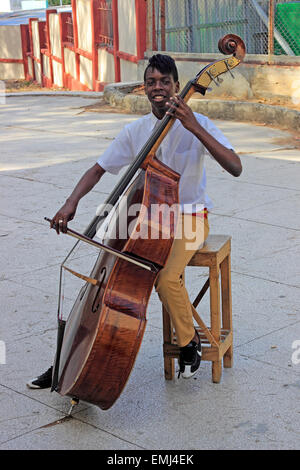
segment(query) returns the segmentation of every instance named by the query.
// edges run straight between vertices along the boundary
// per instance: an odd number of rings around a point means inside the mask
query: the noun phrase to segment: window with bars
[[[113,29],[112,6],[112,0],[105,0],[107,1],[100,0],[97,7],[98,17],[97,21],[99,21],[99,46],[104,45],[113,46]]]

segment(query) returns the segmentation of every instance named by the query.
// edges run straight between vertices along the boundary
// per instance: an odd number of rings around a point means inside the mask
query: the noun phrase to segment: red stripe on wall
[[[118,0],[112,0],[112,8],[113,30],[113,46],[114,54],[115,76],[115,82],[120,82],[121,80],[120,63],[120,58],[118,57],[119,47],[119,39],[118,18]]]
[[[123,60],[129,61],[130,62],[137,63],[139,60],[137,56],[123,52],[124,51],[118,51],[117,53],[117,57]]]
[[[144,0],[135,0],[136,25],[136,34],[137,54],[138,61],[144,58],[144,54],[146,50],[146,29],[147,19],[147,2]]]
[[[98,28],[99,28],[97,20],[97,12],[98,4],[97,0],[91,0],[91,11],[92,43],[92,78],[93,88],[95,91],[96,87],[96,83],[98,79],[98,51],[97,44]]]
[[[24,76],[26,80],[29,80],[28,63],[28,58],[27,53],[30,49],[29,38],[29,29],[28,25],[20,25],[21,38],[22,48],[22,53],[24,68]]]
[[[73,77],[79,82],[80,80],[80,57],[78,51],[78,32],[77,11],[77,1],[75,0],[71,0],[73,17],[73,22],[74,42],[75,51],[76,71],[76,77]]]
[[[23,59],[16,59],[10,58],[12,59],[4,58],[0,58],[0,62],[5,63],[18,63],[22,64],[24,63]]]
[[[47,84],[47,86],[45,82],[45,86],[49,87],[49,85],[52,86],[54,82],[53,66],[52,59],[52,51],[50,37],[50,14],[57,13],[57,9],[52,9],[50,10],[46,10],[46,23],[47,27],[46,36],[47,41],[48,53],[45,54],[49,56],[49,58],[50,78],[48,77]]]

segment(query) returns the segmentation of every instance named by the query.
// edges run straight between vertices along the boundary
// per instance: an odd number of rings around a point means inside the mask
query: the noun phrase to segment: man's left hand
[[[165,113],[174,117],[180,120],[183,126],[189,131],[194,132],[199,127],[199,123],[196,119],[192,110],[184,101],[179,95],[175,95],[169,99],[171,100],[166,103],[171,109]]]

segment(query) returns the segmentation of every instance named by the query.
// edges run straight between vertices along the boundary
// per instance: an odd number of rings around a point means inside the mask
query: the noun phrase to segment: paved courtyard
[[[59,238],[43,219],[54,215],[85,170],[89,168],[123,126],[138,117],[124,114],[87,112],[84,107],[97,101],[93,98],[57,96],[8,97],[0,107],[0,243],[1,339],[0,390],[0,449],[104,449],[108,450],[179,449],[183,450],[214,449],[299,449],[300,418],[300,150],[288,132],[251,124],[221,121],[217,122],[241,156],[244,171],[238,179],[227,174],[211,159],[207,159],[208,193],[215,203],[209,218],[212,233],[232,235],[232,282],[234,337],[234,368],[224,370],[220,385],[211,382],[211,363],[203,362],[197,375],[189,381],[176,379],[166,383],[163,373],[161,308],[156,293],[151,296],[146,333],[132,374],[122,395],[112,408],[105,412],[87,403],[80,402],[71,419],[63,420],[70,406],[69,398],[44,390],[28,390],[26,381],[47,369],[52,362],[55,351],[59,265],[75,242],[62,234]],[[77,215],[70,227],[82,232],[93,217],[98,204],[104,201],[119,177],[106,175],[98,186],[80,202]],[[187,284],[192,299],[206,279],[206,270],[187,269]],[[198,311],[206,319],[208,310],[207,295]]]

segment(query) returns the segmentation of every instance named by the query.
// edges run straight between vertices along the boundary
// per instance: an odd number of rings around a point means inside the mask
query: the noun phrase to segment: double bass
[[[178,207],[178,188],[180,175],[157,159],[155,155],[158,148],[174,122],[174,117],[166,114],[136,157],[120,181],[106,200],[102,210],[92,221],[83,234],[67,228],[67,234],[98,247],[100,251],[91,273],[88,277],[70,270],[69,271],[85,280],[67,320],[62,319],[59,294],[57,346],[53,370],[52,389],[64,396],[71,396],[73,405],[80,400],[93,404],[104,410],[109,409],[117,400],[124,388],[131,372],[141,344],[146,325],[146,314],[147,306],[158,272],[166,263],[176,232],[176,215],[165,220],[160,211],[150,211],[153,206],[170,208]],[[194,92],[199,92],[204,95],[212,81],[218,84],[219,75],[229,72],[241,62],[245,54],[245,45],[239,36],[229,34],[220,40],[218,45],[220,52],[231,57],[212,62],[201,70],[194,79],[187,83],[179,95],[186,103]],[[111,208],[122,207],[122,198],[126,198],[126,205],[139,204],[141,209],[135,220],[127,218],[127,222],[132,228],[125,237],[106,238],[104,244],[93,240],[98,230],[108,218]],[[116,233],[115,226],[108,225],[113,224],[117,225],[120,214],[108,223],[107,232]],[[146,232],[156,236],[140,237],[141,228]],[[73,248],[62,265],[61,272],[67,259]]]

